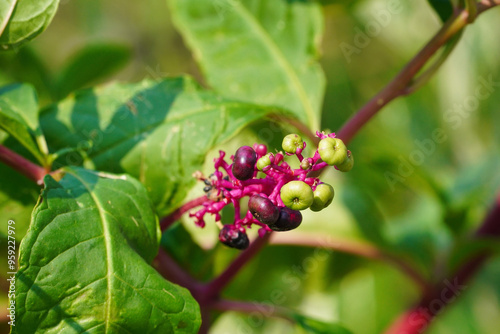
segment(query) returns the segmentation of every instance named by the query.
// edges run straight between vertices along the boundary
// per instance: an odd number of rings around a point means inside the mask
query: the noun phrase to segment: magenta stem
[[[37,184],[42,185],[44,176],[50,172],[50,171],[38,165],[33,163],[15,152],[0,144],[0,161],[23,175],[36,182]]]
[[[186,203],[182,206],[167,216],[161,219],[160,224],[161,230],[164,231],[176,221],[180,219],[181,218],[183,214],[196,207],[201,206],[206,200],[207,202],[207,197],[205,196],[201,196]]]

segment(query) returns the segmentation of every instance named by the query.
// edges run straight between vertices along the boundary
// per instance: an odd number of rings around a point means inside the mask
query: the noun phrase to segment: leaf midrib
[[[108,333],[108,328],[111,311],[111,292],[113,287],[112,284],[112,275],[114,266],[113,265],[112,249],[111,245],[109,223],[105,216],[105,211],[100,202],[85,181],[72,171],[68,170],[68,173],[77,179],[85,188],[89,194],[96,205],[101,219],[103,230],[103,236],[106,252],[107,262],[106,260],[107,268],[106,276],[107,280],[107,294],[106,299],[105,324],[105,333]]]
[[[312,104],[299,79],[292,66],[281,50],[277,46],[269,34],[261,26],[254,16],[252,16],[248,9],[239,2],[235,2],[234,7],[239,11],[241,15],[248,23],[255,32],[256,34],[260,36],[263,43],[278,60],[278,64],[281,66],[285,73],[285,74],[289,76],[291,80],[286,82],[290,82],[297,93],[306,113],[311,126],[313,126],[315,122],[315,116]]]

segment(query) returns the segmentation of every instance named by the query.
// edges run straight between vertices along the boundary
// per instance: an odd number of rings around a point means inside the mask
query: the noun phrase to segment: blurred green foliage
[[[456,247],[473,232],[487,212],[500,186],[500,72],[498,36],[492,32],[500,31],[499,11],[492,9],[467,28],[457,48],[431,81],[414,95],[396,100],[379,113],[359,134],[349,146],[356,156],[356,165],[349,174],[325,173],[325,181],[334,185],[337,196],[329,209],[314,215],[307,214],[300,230],[370,243],[404,257],[426,276],[437,279],[446,273],[446,261],[455,256]],[[120,45],[123,50],[131,50],[130,58],[123,53],[113,70],[106,73],[96,70],[94,76],[67,85],[73,89],[113,80],[132,82],[187,73],[204,82],[191,54],[173,25],[165,0],[152,0],[146,5],[140,2],[76,0],[61,3],[53,22],[42,35],[21,49],[0,55],[0,83],[29,82],[37,88],[42,106],[69,92],[57,78],[66,77],[75,54],[89,45]],[[357,334],[381,333],[398,315],[418,300],[418,291],[407,277],[387,265],[336,252],[320,257],[314,249],[279,246],[270,246],[243,270],[224,293],[227,297],[291,307],[304,314],[325,321],[338,321]],[[390,11],[389,0],[341,1],[323,1],[325,22],[321,63],[326,74],[327,84],[322,116],[322,129],[336,130],[395,75],[440,27],[441,19],[426,2],[402,2],[396,11]],[[500,260],[498,256],[486,265],[458,299],[433,322],[429,332],[433,334],[462,333],[496,334],[499,328],[500,298]],[[219,273],[237,253],[221,247],[209,252],[203,252],[215,244],[214,230],[201,231],[184,221],[185,230],[178,226],[163,239],[178,238],[188,243],[174,257],[181,263],[192,257],[196,258],[189,269],[203,279]],[[281,333],[294,331],[290,324],[282,320],[270,320],[229,312],[217,317],[212,333]],[[251,140],[277,141],[283,130],[267,122],[246,132],[224,146],[236,148],[239,143]],[[35,189],[15,194],[18,201],[11,214],[24,221]],[[272,299],[276,289],[283,293],[280,302]],[[207,262],[214,264],[209,273],[203,262],[204,254]],[[355,52],[346,55],[345,45],[355,48]],[[192,197],[202,193],[200,188],[192,190]]]

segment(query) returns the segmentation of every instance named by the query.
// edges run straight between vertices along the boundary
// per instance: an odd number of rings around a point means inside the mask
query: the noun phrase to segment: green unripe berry
[[[314,199],[313,197],[313,202],[310,208],[313,211],[319,211],[325,208],[330,205],[334,197],[334,189],[331,185],[324,183],[318,185],[313,193]]]
[[[318,146],[318,151],[320,155],[321,159],[330,165],[340,165],[344,163],[347,159],[347,148],[343,142],[343,141],[337,138],[332,138],[328,137],[321,140]]]
[[[258,170],[262,171],[264,168],[270,165],[271,165],[271,158],[270,160],[271,153],[269,153],[257,160],[257,164],[256,165]]]
[[[300,168],[304,170],[307,170],[311,168],[312,166],[312,164],[310,160],[308,159],[303,159],[300,164]]]
[[[304,143],[301,137],[297,134],[290,134],[286,136],[285,136],[282,143],[282,147],[285,152],[294,154],[298,148],[303,149],[304,147]]]
[[[348,158],[347,159],[344,163],[341,164],[336,166],[339,171],[346,172],[350,171],[352,169],[354,161],[353,158],[351,151],[347,151]]]
[[[281,199],[286,206],[291,209],[296,210],[304,210],[311,206],[314,197],[313,192],[309,185],[302,181],[291,181],[286,184],[281,188],[280,195]]]

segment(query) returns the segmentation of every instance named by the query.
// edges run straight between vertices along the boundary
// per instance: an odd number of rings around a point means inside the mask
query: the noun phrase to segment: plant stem
[[[428,281],[423,276],[404,260],[391,254],[386,253],[374,246],[367,243],[363,243],[354,241],[350,241],[338,238],[334,238],[329,236],[326,238],[320,235],[307,235],[295,233],[290,233],[286,234],[275,234],[271,239],[270,244],[275,245],[286,245],[312,247],[329,249],[376,260],[392,263],[410,278],[414,281],[424,294],[428,292],[430,288]]]
[[[224,287],[234,278],[241,268],[259,252],[267,243],[272,233],[268,233],[263,237],[259,237],[231,263],[222,273],[208,284],[205,288],[206,293],[212,298],[216,298]]]
[[[348,120],[337,134],[346,144],[351,141],[357,132],[380,110],[391,101],[398,97],[414,91],[414,89],[407,90],[413,79],[439,49],[466,26],[469,24],[469,12],[465,9],[461,9],[453,15],[415,57],[377,94],[369,101],[352,117]],[[494,6],[500,5],[500,0],[485,0],[477,4],[477,15]],[[427,81],[431,76],[424,76]],[[419,86],[422,86],[420,81]]]
[[[477,254],[466,262],[451,276],[441,281],[435,285],[429,294],[424,295],[417,305],[400,316],[389,328],[385,334],[397,334],[401,333],[414,334],[419,334],[424,332],[429,326],[436,315],[441,313],[445,307],[454,301],[467,287],[465,284],[475,275],[486,261],[493,255],[493,251],[485,250]],[[499,193],[493,208],[490,212],[474,235],[476,239],[492,237],[499,239],[500,235],[500,195]],[[438,307],[436,311],[436,304]]]
[[[50,172],[42,167],[30,161],[25,158],[2,145],[0,145],[0,161],[32,180],[41,186],[43,183],[43,177]]]
[[[179,208],[174,211],[170,214],[161,219],[160,224],[161,230],[164,231],[176,221],[181,218],[183,214],[196,207],[201,206],[206,200],[207,202],[207,198],[206,196],[202,196],[197,198],[196,198],[186,203]]]

